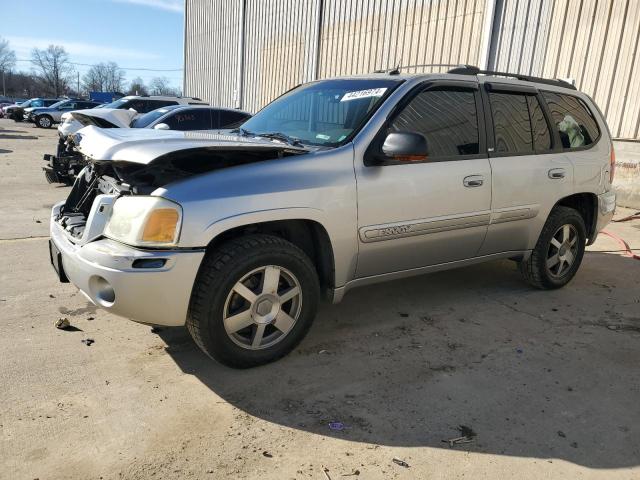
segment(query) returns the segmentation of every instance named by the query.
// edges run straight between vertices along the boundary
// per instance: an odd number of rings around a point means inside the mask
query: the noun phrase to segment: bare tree
[[[149,87],[152,94],[157,95],[179,95],[179,90],[170,86],[170,80],[165,77],[156,77],[151,80]]]
[[[73,72],[73,67],[70,62],[68,55],[62,46],[50,45],[47,49],[43,50],[35,48],[32,52],[32,62],[41,79],[45,85],[57,98],[64,93]]]
[[[124,89],[125,75],[124,71],[114,62],[100,63],[91,67],[83,77],[83,87],[88,91],[98,91],[119,92]]]
[[[0,37],[0,71],[5,72],[10,70],[14,67],[16,60],[15,52],[10,49],[8,41]]]
[[[148,90],[141,77],[136,77],[131,83],[129,89],[127,93],[129,95],[148,95]]]
[[[2,77],[2,90],[3,96],[6,96],[6,73],[10,71],[15,64],[16,60],[15,52],[9,48],[9,42],[1,37],[0,38],[0,74]]]

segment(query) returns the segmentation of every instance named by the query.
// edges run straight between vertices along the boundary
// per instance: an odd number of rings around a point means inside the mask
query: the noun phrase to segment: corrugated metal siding
[[[478,64],[485,39],[483,29],[487,0],[187,0],[185,47],[185,94],[200,96],[218,105],[244,108],[254,112],[294,85],[317,78],[363,73],[403,65],[442,63],[451,64],[465,63]],[[637,0],[496,0],[488,68],[532,75],[575,79],[578,88],[592,95],[605,114],[614,137],[640,139],[640,9]],[[239,45],[244,19],[245,37],[243,63],[239,57]],[[408,72],[441,71],[446,68],[411,68]],[[240,77],[240,62],[245,66]]]
[[[553,78],[571,78],[575,80],[577,88],[592,96],[605,115],[613,136],[617,138],[640,139],[639,125],[640,111],[640,83],[638,42],[640,37],[640,11],[636,0],[498,0],[496,8],[495,21],[500,23],[499,34],[493,37],[489,67],[496,70],[521,73]]]
[[[325,0],[321,35],[320,78],[369,72],[379,69],[389,69],[399,65],[477,63],[480,50],[484,12],[484,0]],[[444,71],[444,68],[416,68],[405,70],[410,72],[433,71]]]
[[[185,27],[185,95],[197,96],[207,100],[213,104],[235,108],[237,99],[238,49],[238,42],[241,31],[241,1],[234,1],[187,0]]]

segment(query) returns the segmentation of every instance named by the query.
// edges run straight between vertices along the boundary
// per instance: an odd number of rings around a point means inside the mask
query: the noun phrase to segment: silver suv
[[[309,330],[321,297],[337,303],[353,287],[508,257],[518,262],[524,278],[536,288],[553,289],[566,285],[578,271],[586,244],[591,244],[613,215],[616,200],[611,188],[614,155],[605,120],[591,98],[564,82],[528,77],[495,76],[472,67],[458,67],[447,74],[403,75],[399,71],[318,81],[299,86],[265,107],[232,135],[87,127],[79,131],[78,147],[91,161],[76,181],[68,199],[52,208],[50,258],[62,281],[71,281],[94,303],[114,313],[149,325],[186,325],[198,345],[213,358],[233,367],[247,367],[272,361],[290,352]]]

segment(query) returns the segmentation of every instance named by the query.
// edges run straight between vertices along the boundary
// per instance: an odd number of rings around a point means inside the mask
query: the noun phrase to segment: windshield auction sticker
[[[364,98],[381,97],[386,92],[387,88],[373,88],[375,89],[370,89],[350,92],[346,93],[340,100],[342,102]]]

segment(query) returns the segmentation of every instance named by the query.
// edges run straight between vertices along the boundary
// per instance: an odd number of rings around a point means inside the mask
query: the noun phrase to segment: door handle
[[[472,176],[468,176],[463,179],[463,185],[470,188],[482,186],[484,182],[484,177],[481,175],[470,175]]]
[[[553,168],[555,169],[550,169],[548,172],[548,177],[551,179],[560,179],[564,178],[566,173],[564,168]]]

